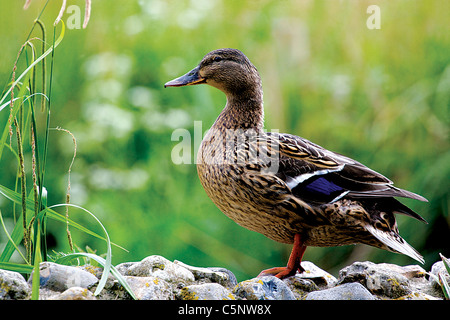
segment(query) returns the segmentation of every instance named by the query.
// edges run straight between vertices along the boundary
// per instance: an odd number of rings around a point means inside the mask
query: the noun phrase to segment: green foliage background
[[[186,128],[193,134],[194,120],[202,121],[203,132],[209,128],[225,103],[225,96],[214,88],[203,86],[163,90],[163,84],[193,68],[207,52],[224,46],[241,49],[258,68],[263,80],[267,130],[277,129],[302,136],[327,148],[354,158],[389,177],[400,187],[423,195],[431,202],[403,201],[429,221],[428,226],[403,216],[398,217],[399,229],[404,238],[422,253],[427,261],[425,269],[439,259],[438,252],[450,256],[449,178],[450,174],[449,126],[450,84],[450,1],[314,1],[136,0],[118,1],[95,0],[87,29],[68,29],[77,17],[67,11],[63,17],[67,27],[65,38],[55,52],[53,77],[51,127],[59,126],[71,131],[77,139],[77,155],[71,172],[71,202],[86,208],[95,214],[107,229],[112,241],[126,248],[129,253],[113,247],[113,264],[138,260],[155,253],[196,266],[223,266],[233,271],[240,280],[255,276],[261,269],[285,264],[291,248],[240,227],[221,213],[207,197],[199,182],[194,164],[176,165],[171,161],[172,148],[179,142],[170,140],[175,128]],[[45,1],[35,0],[25,12],[22,1],[3,1],[0,5],[0,83],[3,89],[9,81],[17,54]],[[407,264],[416,263],[409,258],[365,246],[349,246],[336,248],[308,248],[304,258],[333,273],[355,260]],[[67,186],[67,172],[74,150],[71,136],[59,131],[51,131],[45,186],[49,193],[48,204],[64,203]],[[0,183],[14,189],[17,166],[15,157],[5,152],[0,165]],[[50,223],[48,231],[55,239],[49,243],[55,251],[68,251],[68,245],[64,226]],[[54,21],[60,8],[60,1],[50,1],[42,17],[51,43]],[[367,7],[375,3],[381,8],[381,30],[370,30],[366,27]],[[102,253],[103,243],[73,230],[74,241],[81,249],[88,245]],[[1,213],[13,223],[11,203],[0,197]],[[7,125],[8,112],[7,107],[0,112],[0,127]],[[83,23],[84,1],[79,0],[68,3],[79,7]],[[0,233],[0,249],[8,239]],[[83,216],[70,217],[83,222]]]

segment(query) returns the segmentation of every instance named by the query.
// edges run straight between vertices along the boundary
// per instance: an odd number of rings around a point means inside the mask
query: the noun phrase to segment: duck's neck
[[[256,131],[260,131],[263,129],[264,121],[263,98],[262,87],[259,85],[258,87],[246,92],[241,92],[238,94],[227,94],[227,102],[225,107],[217,119],[214,125],[217,129],[221,128],[230,129],[244,129],[242,130],[252,129]]]

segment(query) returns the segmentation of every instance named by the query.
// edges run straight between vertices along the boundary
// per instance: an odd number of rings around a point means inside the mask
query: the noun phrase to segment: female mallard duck
[[[395,187],[389,179],[352,159],[325,149],[303,138],[288,134],[263,132],[263,94],[261,80],[257,70],[243,53],[235,49],[220,49],[208,53],[196,67],[185,75],[166,83],[164,87],[176,87],[206,83],[224,92],[227,99],[225,107],[203,140],[198,153],[197,166],[199,178],[207,194],[221,211],[241,226],[260,233],[276,241],[293,245],[287,266],[262,271],[260,275],[272,275],[283,278],[305,270],[300,265],[306,246],[334,246],[361,243],[407,255],[423,263],[423,257],[399,235],[394,213],[401,213],[425,222],[422,217],[398,201],[393,197],[403,197],[426,201],[422,196]]]

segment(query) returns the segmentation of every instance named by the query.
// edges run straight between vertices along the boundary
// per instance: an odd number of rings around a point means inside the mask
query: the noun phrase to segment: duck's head
[[[236,49],[225,48],[212,51],[205,55],[197,67],[180,77],[166,83],[164,87],[175,87],[200,84],[206,83],[221,90],[228,96],[236,96],[243,95],[247,96],[249,93],[260,94],[261,88],[261,80],[256,68],[242,52]]]

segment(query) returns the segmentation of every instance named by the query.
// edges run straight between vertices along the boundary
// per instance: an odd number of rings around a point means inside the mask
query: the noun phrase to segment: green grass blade
[[[79,206],[70,204],[58,204],[56,205],[50,206],[49,209],[56,207],[67,206],[69,206],[77,208],[82,210],[87,213],[99,224],[103,231],[105,235],[107,248],[106,257],[103,274],[100,280],[99,286],[97,288],[94,294],[94,295],[98,295],[103,288],[106,283],[107,278],[111,268],[112,267],[111,262],[112,256],[110,239],[106,229],[105,228],[98,218],[92,213],[90,211],[83,208]]]
[[[22,204],[22,196],[21,194],[10,189],[2,185],[0,185],[0,194],[3,194],[5,197],[14,202],[17,204]],[[34,211],[34,202],[30,201],[26,201],[26,204],[27,210]]]
[[[9,121],[13,121],[12,120],[16,115],[21,106],[26,92],[27,86],[23,85],[22,85],[20,89],[18,94],[18,98],[14,100],[13,106],[11,111],[10,112]],[[6,143],[8,136],[9,138],[9,133],[10,125],[6,124],[4,129],[3,132],[0,142],[0,159],[1,159],[3,152],[4,146],[7,145]],[[26,75],[25,81],[28,83],[31,73],[30,73]]]
[[[445,257],[441,254],[439,254],[447,271],[450,276],[450,263],[446,257]]]
[[[450,300],[450,286],[448,282],[446,280],[445,276],[443,276],[440,272],[439,275],[439,281],[441,285],[446,300]],[[450,275],[450,264],[447,258],[445,257],[441,254],[439,254],[442,260],[448,274]]]
[[[23,236],[24,232],[22,222],[21,224],[22,218],[22,214],[20,214],[11,234],[10,233],[10,238],[0,255],[0,262],[8,262],[16,249],[19,245],[23,238]],[[32,213],[30,213],[27,217],[27,224],[29,224],[32,218]]]
[[[63,215],[53,210],[52,210],[50,206],[49,208],[43,210],[42,213],[45,211],[47,217],[59,222],[66,223],[67,223],[68,220],[70,226],[75,228],[85,233],[100,239],[106,241],[106,239],[100,235],[94,232],[80,224],[70,219],[71,218],[68,219]],[[72,206],[83,209],[81,207],[74,205],[69,204],[68,205]],[[68,204],[61,204],[62,205],[66,205]]]
[[[59,204],[57,205],[53,205],[46,209],[46,213],[47,217],[60,222],[65,223],[69,222],[69,226],[73,227],[85,233],[102,240],[107,241],[108,240],[104,237],[96,233],[74,221],[69,218],[69,219],[64,215],[59,213],[52,209],[52,207],[63,206],[68,206],[80,209],[86,211],[88,211],[87,210],[77,205],[73,204]],[[111,245],[112,245],[127,252],[129,251],[119,245],[112,242],[111,241]]]
[[[20,255],[24,261],[28,264],[28,262],[19,249],[15,241],[13,240],[5,226],[1,212],[1,209],[0,212],[0,221],[6,235],[9,240],[9,242]],[[2,260],[3,259],[0,259],[0,263]],[[12,251],[11,254],[12,256]],[[20,224],[19,222],[18,224]],[[20,240],[19,241],[20,243]],[[8,259],[9,261],[9,258]]]
[[[21,222],[23,217],[21,213],[14,227],[9,240],[0,255],[0,262],[8,262],[16,249],[19,245],[23,238],[24,231],[23,226]],[[0,186],[0,193],[8,199],[12,201],[17,204],[22,205],[22,195],[1,185]],[[29,224],[31,220],[34,215],[34,201],[28,198],[26,201],[26,207],[30,214],[27,214],[27,219],[26,223]]]
[[[100,256],[90,253],[79,252],[81,253],[73,253],[65,255],[57,259],[54,263],[66,264],[71,260],[83,257],[87,257],[96,261],[101,265],[104,266],[106,265],[107,261]],[[123,276],[119,273],[115,267],[111,265],[110,270],[111,273],[127,291],[133,299],[137,299],[134,293],[129,285]],[[103,281],[105,282],[100,281],[98,286],[96,290],[97,295],[103,288],[107,280]],[[103,270],[102,280],[106,273],[106,279],[108,274]]]
[[[40,214],[46,213],[47,217],[60,222],[65,223],[67,222],[67,218],[63,215],[59,213],[52,209],[52,207],[61,206],[70,206],[84,210],[87,210],[77,205],[69,204],[59,204],[61,205],[56,205],[43,210]],[[1,194],[10,200],[16,203],[21,205],[22,201],[21,194],[14,191],[1,185],[0,186],[0,194]],[[106,241],[107,239],[74,221],[69,218],[68,221],[70,226],[75,228],[85,233],[102,240]],[[14,241],[14,243],[19,244],[22,239],[23,233],[23,229],[20,223],[17,223],[11,235],[11,236]],[[26,204],[27,210],[34,213],[34,199],[27,199]],[[2,253],[0,256],[0,261],[8,261],[10,257],[10,254],[6,260],[6,253]],[[12,249],[14,252],[14,248],[9,242],[4,250],[4,251],[8,248],[8,252]],[[113,245],[125,251],[127,251],[126,249],[114,243],[110,243]],[[31,219],[31,216],[27,217],[28,223]],[[20,215],[18,221],[21,221],[22,217]],[[8,247],[9,244],[12,247]]]
[[[40,264],[41,260],[40,239],[41,239],[40,234],[40,221],[38,218],[36,222],[37,230],[34,231],[37,233],[35,244],[34,257],[34,264],[32,282],[32,295],[31,299],[33,300],[37,300],[39,299],[40,277]]]
[[[445,278],[445,276],[440,273],[438,275],[440,284],[446,300],[450,300],[450,287],[448,283]]]
[[[11,91],[15,88],[22,78],[24,78],[24,83],[29,83],[31,75],[31,70],[40,62],[47,56],[60,44],[64,37],[65,31],[65,26],[62,20],[62,26],[60,34],[58,38],[55,42],[53,46],[48,49],[45,53],[40,56],[34,61],[23,71],[6,92],[1,98],[0,105],[2,105],[6,98],[10,95]],[[9,126],[5,126],[2,136],[0,140],[0,159],[1,159],[3,151],[4,146],[9,135]],[[19,109],[21,102],[14,99],[14,105],[11,116],[14,117]],[[18,96],[18,100],[22,100],[24,98],[27,87],[24,85],[20,88]]]
[[[26,273],[28,274],[32,272],[34,268],[33,266],[25,264],[21,264],[8,262],[0,262],[0,269],[2,269],[17,272],[22,273]]]
[[[4,102],[5,98],[9,95],[11,91],[20,81],[24,76],[28,74],[30,70],[32,70],[34,66],[38,64],[40,62],[53,51],[53,49],[57,47],[60,44],[64,37],[65,33],[65,25],[63,21],[61,19],[62,25],[62,26],[60,34],[58,38],[55,42],[53,46],[48,49],[45,53],[41,55],[32,63],[27,67],[24,72],[17,77],[15,81],[11,86],[5,93],[0,101],[0,105]]]
[[[0,256],[0,262],[8,262],[10,259],[14,251],[23,239],[23,225],[19,222],[17,223],[16,223],[12,233],[11,234],[11,240],[7,243]],[[23,215],[20,215],[19,219],[21,219]],[[17,220],[20,221],[22,220]]]
[[[11,101],[9,101],[5,102],[3,105],[0,105],[0,113],[6,106],[10,105]],[[14,102],[21,98],[22,97],[17,97],[13,99],[13,103]]]

